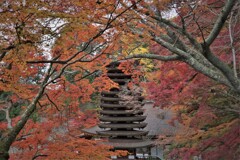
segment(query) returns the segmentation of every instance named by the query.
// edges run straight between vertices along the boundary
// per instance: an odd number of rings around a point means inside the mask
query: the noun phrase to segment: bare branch
[[[231,12],[230,18],[228,26],[229,31],[230,45],[232,51],[233,65],[233,69],[234,75],[237,79],[238,75],[237,74],[236,59],[236,51],[233,43],[234,43],[233,35],[232,31],[233,33],[232,28],[232,23],[233,23],[232,21],[233,13]]]
[[[100,70],[96,70],[92,72],[74,81],[75,82],[79,81],[85,78],[94,74],[98,72]]]
[[[39,155],[35,155],[32,159],[33,160],[37,159],[39,157],[47,157],[49,155],[41,154],[37,154]]]
[[[45,94],[47,98],[54,106],[59,112],[60,110],[56,104],[51,100],[47,93],[45,93]]]
[[[202,51],[202,47],[191,34],[186,31],[185,27],[183,28],[182,28],[173,22],[170,21],[161,17],[154,16],[150,17],[156,20],[161,23],[163,23],[168,26],[175,29],[177,32],[186,37],[187,37],[187,38],[189,41],[197,50]]]
[[[5,116],[5,117],[7,121],[7,127],[8,129],[12,129],[12,120],[10,116],[10,111],[12,107],[12,101],[8,99],[7,102],[1,101],[0,100],[0,104],[4,104],[4,107],[0,109],[0,110],[4,111],[6,115]]]
[[[154,54],[133,54],[135,55],[130,55],[125,58],[126,59],[139,58],[143,58],[154,59],[164,61],[170,61],[179,60],[180,58],[180,56],[176,55],[163,56]]]

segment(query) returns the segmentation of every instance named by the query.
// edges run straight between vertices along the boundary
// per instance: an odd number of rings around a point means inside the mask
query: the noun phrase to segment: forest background
[[[160,142],[171,141],[172,146],[166,158],[171,159],[189,159],[194,156],[200,156],[204,159],[236,159],[239,155],[239,121],[240,81],[239,76],[240,62],[240,4],[238,0],[133,0],[91,0],[87,1],[43,0],[39,1],[31,0],[5,0],[0,2],[0,97],[0,159],[57,159],[61,158],[96,159],[107,159],[113,152],[109,151],[109,147],[97,144],[93,141],[80,138],[81,128],[93,126],[97,123],[96,107],[85,107],[88,102],[97,103],[99,92],[118,86],[106,76],[106,65],[113,61],[131,59],[137,59],[139,63],[137,67],[130,62],[121,66],[126,73],[135,75],[133,85],[138,85],[144,88],[146,98],[154,101],[156,107],[168,108],[173,110],[177,115],[172,121],[177,120],[189,129],[189,134],[180,133],[170,139],[162,136]]]

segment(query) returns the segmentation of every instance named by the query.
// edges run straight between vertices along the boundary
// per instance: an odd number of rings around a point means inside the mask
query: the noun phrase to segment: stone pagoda
[[[131,75],[124,74],[122,70],[118,69],[119,63],[112,63],[106,67],[108,71],[107,75],[111,80],[119,84],[119,88],[113,88],[108,92],[101,92],[101,102],[100,107],[101,109],[99,118],[100,122],[97,126],[102,129],[98,131],[97,130],[97,134],[103,137],[108,137],[108,144],[112,145],[116,149],[125,149],[129,151],[134,153],[136,148],[145,148],[152,145],[152,141],[145,138],[148,133],[148,130],[143,130],[147,125],[147,123],[143,122],[146,118],[143,114],[144,110],[140,108],[137,108],[133,105],[129,105],[122,103],[124,100],[119,94],[122,90],[124,85],[125,87],[130,80],[131,82]],[[141,101],[141,98],[138,99]]]

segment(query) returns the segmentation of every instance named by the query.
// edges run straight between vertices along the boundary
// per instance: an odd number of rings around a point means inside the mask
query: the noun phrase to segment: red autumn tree
[[[3,120],[9,122],[5,126],[5,122],[1,123],[0,150],[0,159],[9,159],[9,150],[15,140],[23,140],[28,139],[29,143],[21,144],[25,147],[28,147],[29,155],[33,156],[33,152],[37,153],[38,145],[44,145],[46,139],[53,134],[54,128],[62,126],[58,123],[52,125],[50,117],[58,118],[60,113],[64,116],[72,116],[67,111],[73,112],[77,110],[79,105],[89,100],[92,94],[103,90],[107,90],[115,84],[107,78],[103,76],[93,79],[101,72],[105,72],[104,66],[110,60],[106,58],[114,46],[110,41],[114,41],[114,37],[110,32],[116,19],[129,9],[121,10],[118,8],[119,4],[114,1],[110,1],[99,6],[95,1],[80,2],[76,1],[50,1],[46,0],[37,2],[31,1],[7,1],[1,2],[0,14],[1,26],[1,32],[0,61],[1,59],[0,80],[1,104],[1,111],[3,111]],[[50,127],[51,131],[46,128],[46,132],[38,132],[42,125]],[[38,135],[41,135],[38,142],[30,144],[32,139]],[[42,110],[49,115],[44,122],[44,117],[39,110]],[[20,111],[14,116],[9,116],[9,113],[16,110]],[[108,151],[108,148],[103,147],[99,147],[99,151]],[[95,144],[86,141],[87,145],[94,147]],[[40,118],[34,123],[30,120],[34,118]],[[15,106],[15,101],[22,103]],[[69,136],[69,147],[72,140]],[[109,154],[104,154],[102,159],[107,156]],[[31,126],[36,129],[30,131]],[[113,14],[116,10],[118,14]],[[56,123],[57,119],[52,121]],[[80,149],[77,148],[76,153]],[[72,153],[76,150],[71,150]],[[35,156],[40,157],[36,154]]]
[[[239,46],[239,2],[237,1],[194,1],[174,1],[135,1],[137,6],[126,14],[132,17],[131,23],[127,23],[129,39],[127,43],[141,40],[146,45],[150,46],[149,54],[129,54],[128,58],[144,58],[153,59],[156,61],[168,61],[166,62],[158,62],[154,69],[155,71],[148,77],[148,81],[146,85],[148,89],[149,98],[153,99],[157,106],[169,106],[177,110],[178,120],[191,129],[198,130],[191,136],[180,135],[183,139],[175,138],[175,150],[170,154],[172,159],[189,159],[195,156],[200,156],[211,159],[218,159],[223,156],[226,159],[237,159],[238,153],[236,144],[232,143],[230,148],[223,139],[227,137],[233,141],[239,141],[236,124],[239,123],[238,117],[239,95],[239,66],[238,68],[239,56],[237,46]],[[224,131],[219,126],[227,126]],[[222,150],[232,150],[225,154]],[[123,3],[123,6],[128,7],[129,3]],[[213,134],[218,132],[220,135]],[[192,140],[185,140],[188,138]]]

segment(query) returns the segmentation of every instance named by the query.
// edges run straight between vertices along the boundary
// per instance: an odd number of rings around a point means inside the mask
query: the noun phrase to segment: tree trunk
[[[9,155],[8,151],[4,145],[5,143],[2,141],[0,141],[0,160],[8,160],[9,159]]]
[[[41,85],[37,95],[35,97],[32,101],[28,106],[24,112],[21,116],[21,118],[18,122],[13,128],[9,129],[5,135],[2,135],[0,132],[0,160],[5,160],[9,159],[9,153],[8,153],[11,146],[17,137],[17,136],[20,132],[27,122],[29,118],[35,110],[36,109],[36,105],[38,101],[42,96],[44,92],[47,82],[49,78],[50,70],[51,72],[51,68],[50,66],[47,72],[48,73],[46,77],[44,79]]]

